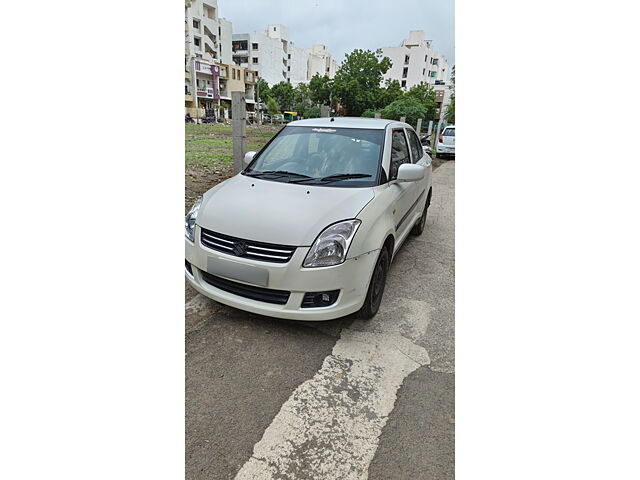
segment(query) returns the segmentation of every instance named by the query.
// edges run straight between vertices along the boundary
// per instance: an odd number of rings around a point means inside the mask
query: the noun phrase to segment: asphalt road
[[[186,476],[188,480],[221,479],[454,479],[454,161],[444,163],[434,173],[434,191],[426,230],[421,237],[411,237],[400,250],[391,267],[380,313],[368,323],[351,317],[327,322],[291,322],[255,315],[220,305],[197,294],[186,307]]]

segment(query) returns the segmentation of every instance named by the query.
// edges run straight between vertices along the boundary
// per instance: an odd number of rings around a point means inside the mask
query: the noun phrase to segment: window
[[[427,62],[428,60],[428,55],[425,55],[425,57],[424,61]]]
[[[410,57],[409,55],[405,55],[405,58],[404,63],[407,64],[409,63]]]
[[[331,187],[365,187],[377,185],[380,168],[380,159],[384,138],[384,130],[375,130],[344,128],[328,129],[313,127],[285,127],[263,151],[249,170],[244,172],[250,176],[254,173],[272,170],[284,170],[312,177],[301,184],[316,185]],[[341,174],[358,174],[370,175],[365,177],[338,180],[331,182],[319,180],[327,176]],[[262,177],[266,180],[289,182],[289,177]]]
[[[273,31],[276,31],[276,27],[275,28],[274,26]]]
[[[411,163],[409,150],[403,129],[396,130],[393,130],[392,135],[391,155],[390,164],[390,172],[389,179],[390,181],[396,179],[399,167],[405,163]]]
[[[193,20],[193,26],[195,29],[199,29],[200,25],[200,22],[198,20],[194,19]]]
[[[196,37],[194,37],[194,44],[196,47],[200,47],[201,43],[200,38]]]
[[[232,79],[234,79],[235,81],[236,77],[236,70],[232,68]]]
[[[288,59],[291,59],[291,54],[288,54]]]
[[[404,87],[402,88],[406,87],[406,80],[402,80],[401,85],[401,87]]]
[[[405,78],[407,77],[408,71],[408,67],[404,67],[403,70],[402,77]]]
[[[254,64],[258,64],[258,58],[256,57],[252,57],[252,63]]]
[[[455,128],[445,128],[444,133],[443,131],[443,136],[450,136],[455,137]]]
[[[424,77],[426,70],[426,68],[423,68],[422,74]]]
[[[252,43],[252,49],[254,50],[258,50],[258,43]]]
[[[415,132],[408,130],[406,132],[408,136],[411,150],[413,163],[417,163],[421,159],[423,155],[423,150]]]
[[[288,72],[290,72],[290,66],[288,66],[287,69]]]

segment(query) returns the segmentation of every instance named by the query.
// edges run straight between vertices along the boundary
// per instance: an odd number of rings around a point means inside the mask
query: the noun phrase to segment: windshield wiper
[[[277,175],[276,179],[285,176],[293,176],[301,178],[313,178],[306,175],[293,172],[286,171],[280,170],[273,170],[271,171],[265,171],[261,172],[251,171],[246,173],[247,176],[252,176],[259,177],[265,175]]]
[[[312,177],[308,177],[297,180],[293,180],[289,183],[301,183],[314,180],[318,182],[331,182],[344,180],[356,178],[363,178],[370,177],[373,175],[362,173],[354,173],[350,174],[337,174],[319,178]]]

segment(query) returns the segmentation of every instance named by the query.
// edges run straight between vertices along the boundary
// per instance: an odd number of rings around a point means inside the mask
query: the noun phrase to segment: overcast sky
[[[233,23],[233,33],[251,33],[264,31],[268,24],[282,24],[288,27],[290,40],[298,48],[307,48],[315,44],[325,44],[339,65],[344,59],[344,55],[357,48],[374,50],[386,46],[399,46],[410,30],[424,30],[426,39],[433,40],[434,49],[445,56],[451,68],[455,63],[454,46],[454,0],[307,0],[218,0],[219,15]]]

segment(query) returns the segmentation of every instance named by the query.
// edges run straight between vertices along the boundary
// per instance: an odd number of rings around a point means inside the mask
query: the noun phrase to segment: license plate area
[[[262,268],[243,264],[213,257],[208,257],[207,262],[207,271],[209,274],[264,287],[268,287],[269,277],[269,270]]]

